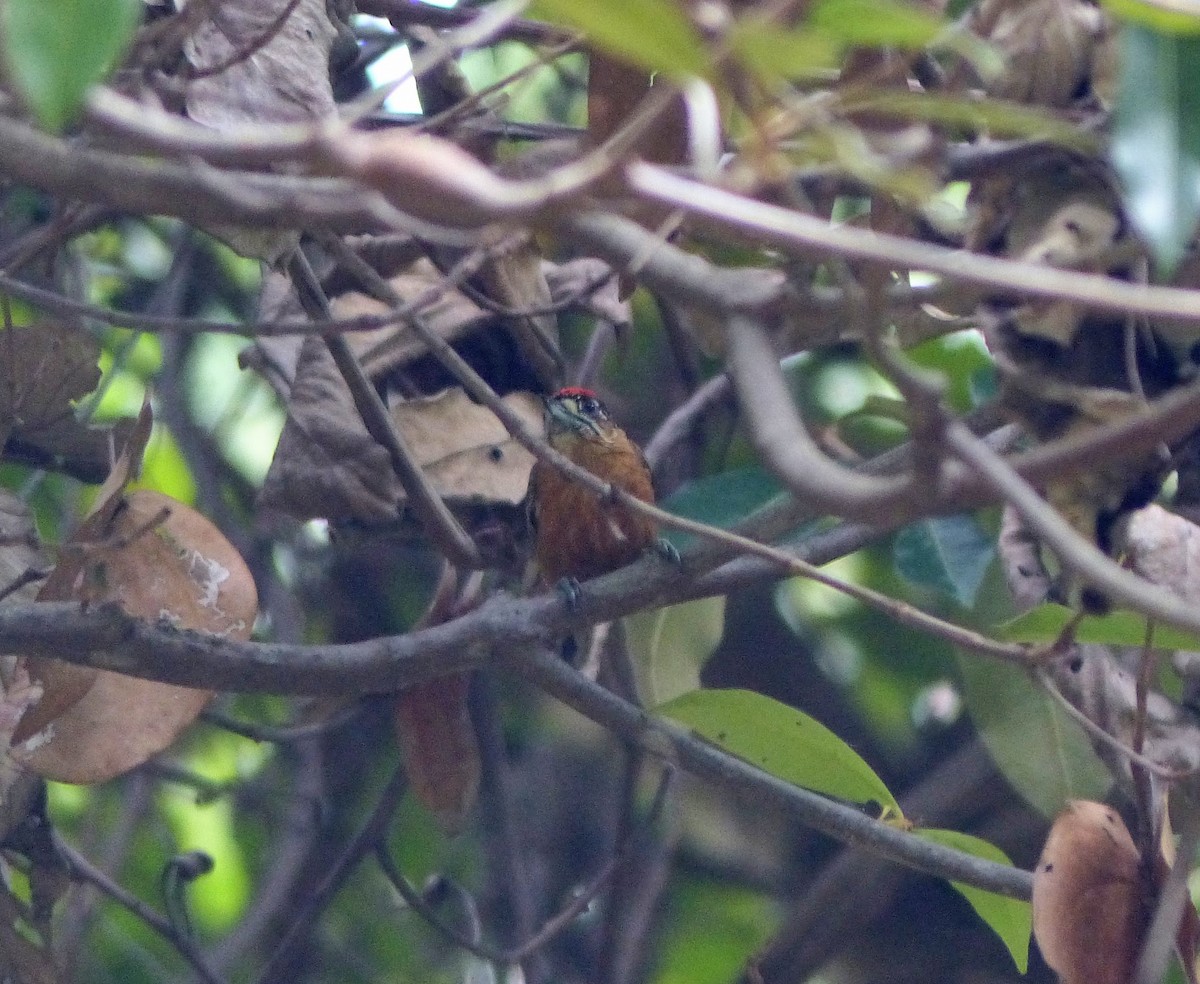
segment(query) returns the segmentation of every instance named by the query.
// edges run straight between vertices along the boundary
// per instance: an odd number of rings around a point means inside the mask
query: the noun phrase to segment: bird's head
[[[611,419],[604,405],[592,390],[580,387],[565,387],[545,400],[548,436],[552,439],[557,436],[572,435],[582,438],[603,440],[607,431],[612,429]]]

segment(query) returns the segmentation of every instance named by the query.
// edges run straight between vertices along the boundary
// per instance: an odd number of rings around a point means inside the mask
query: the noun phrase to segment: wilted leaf
[[[1055,821],[1033,875],[1033,920],[1035,937],[1046,961],[1058,974],[1063,984],[1127,984],[1131,976],[1148,919],[1139,853],[1124,822],[1113,808],[1097,802],[1071,801]]]
[[[1193,236],[1200,213],[1200,37],[1165,34],[1137,24],[1127,24],[1121,34],[1122,68],[1115,112],[1111,156],[1125,189],[1127,207],[1133,224],[1148,240],[1161,268],[1168,273],[1177,266]]]
[[[301,0],[264,44],[247,57],[237,57],[249,44],[271,32],[273,22],[287,7],[290,0],[223,0],[218,10],[200,20],[199,25],[188,37],[183,49],[188,60],[199,76],[188,83],[185,100],[188,117],[217,131],[228,131],[260,123],[300,123],[333,116],[335,109],[329,74],[329,53],[337,32],[329,17],[324,0]],[[300,239],[297,233],[226,226],[211,230],[243,255],[275,262],[294,248]]]
[[[89,333],[49,322],[0,330],[0,452],[8,443],[10,452],[41,459],[51,464],[58,458],[79,458],[97,468],[106,469],[110,458],[108,434],[77,421],[72,402],[91,392],[99,381],[99,346]]]
[[[1030,935],[1032,926],[1032,909],[1028,902],[993,893],[960,882],[950,881],[951,886],[960,892],[976,912],[1004,943],[1013,959],[1019,974],[1027,973]],[[928,829],[917,829],[912,832],[920,838],[1010,867],[1012,863],[1005,853],[989,842],[970,835],[950,830]]]
[[[89,88],[109,73],[132,37],[143,10],[138,0],[57,0],[52,4],[37,0],[7,0],[0,8],[0,44],[10,79],[15,82],[24,101],[47,129],[59,130],[75,117]]]
[[[655,708],[655,713],[685,725],[718,746],[784,781],[833,797],[857,803],[876,803],[900,816],[899,803],[872,768],[838,736],[810,716],[753,691],[735,690],[697,690]]]
[[[396,519],[397,484],[387,452],[368,434],[347,388],[322,339],[311,335],[303,343],[288,406],[288,416],[260,494],[261,506],[283,511],[301,519],[321,517],[334,521],[351,519],[366,522]]]
[[[1103,796],[1113,779],[1094,752],[1086,734],[1047,693],[1032,682],[1026,673],[1015,667],[975,658],[962,658],[958,660],[967,707],[986,746],[1002,774],[1024,798],[1047,817],[1054,815],[1068,799],[1083,796]]]
[[[26,660],[28,671],[44,692],[42,699],[22,720],[15,736],[17,742],[23,741],[40,730],[80,700],[93,686],[99,671],[94,668],[42,657],[33,656]],[[121,504],[124,487],[137,473],[152,429],[152,413],[147,396],[129,439],[97,495],[87,519],[75,536],[80,537],[85,529],[102,530],[107,528]],[[37,592],[37,601],[93,600],[83,582],[86,559],[84,553],[67,549]]]
[[[638,612],[626,618],[625,626],[639,681],[639,691],[646,704],[657,705],[683,694],[699,690],[700,672],[720,641],[724,630],[725,597],[717,596],[666,607]]]
[[[95,603],[116,603],[129,614],[154,622],[162,621],[175,627],[242,639],[248,638],[258,609],[254,581],[239,554],[210,522],[191,508],[154,491],[140,490],[121,498],[110,514],[102,509],[83,524],[66,547],[73,597]],[[67,782],[102,782],[138,765],[170,744],[208,702],[212,693],[101,671],[83,697],[27,740],[17,752],[26,767],[46,777]]]
[[[450,834],[461,831],[477,796],[481,772],[480,754],[467,702],[470,678],[467,674],[455,674],[419,684],[395,695],[394,725],[406,772],[416,798],[435,818],[442,829]]]
[[[445,288],[446,277],[429,260],[423,258],[389,279],[389,285],[407,304],[426,299],[419,312],[427,328],[444,341],[453,342],[482,327],[494,317],[458,290]],[[371,331],[349,333],[346,337],[369,378],[378,379],[393,369],[426,354],[428,349],[407,324],[401,323]],[[356,291],[336,296],[331,303],[331,314],[337,318],[386,314],[392,311],[391,305]]]
[[[542,260],[542,269],[551,293],[551,303],[557,306],[569,302],[620,328],[631,324],[633,319],[632,307],[627,299],[622,300],[619,288],[619,278],[608,264],[596,258],[581,257],[560,263]]]
[[[488,408],[473,402],[461,388],[451,388],[434,395],[397,403],[392,409],[392,416],[417,462],[426,472],[435,490],[450,502],[479,502],[515,505],[525,499],[533,455],[510,437],[500,420]],[[503,396],[503,402],[523,420],[527,428],[538,434],[544,428],[541,402],[530,393],[518,392]]]
[[[967,24],[999,50],[1003,57],[1001,72],[984,81],[989,94],[1004,99],[1053,107],[1067,106],[1081,94],[1093,72],[1099,49],[1108,30],[1104,14],[1100,9],[1084,0],[985,0],[974,8]]]
[[[932,518],[911,524],[898,532],[893,542],[893,551],[898,572],[913,583],[948,594],[964,607],[971,608],[984,576],[995,554],[993,539],[986,534],[975,518],[967,514]]]

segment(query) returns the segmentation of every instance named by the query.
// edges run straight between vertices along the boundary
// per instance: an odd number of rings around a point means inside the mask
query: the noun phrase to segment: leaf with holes
[[[750,691],[733,689],[725,690],[696,690],[657,707],[655,713],[689,727],[698,735],[780,779],[821,794],[860,804],[877,803],[894,816],[901,816],[897,800],[873,769],[844,741],[815,719],[768,697]]]

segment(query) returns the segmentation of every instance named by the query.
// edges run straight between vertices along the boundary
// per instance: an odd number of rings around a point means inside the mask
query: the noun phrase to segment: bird
[[[650,549],[679,558],[667,542],[659,539],[657,522],[619,503],[601,498],[540,458],[534,465],[530,477],[529,513],[534,532],[534,556],[544,582],[561,588],[569,603],[578,602],[578,583],[625,566]],[[650,468],[639,446],[614,422],[604,404],[591,389],[566,386],[544,401],[548,445],[602,480],[644,502],[654,505],[655,497]]]

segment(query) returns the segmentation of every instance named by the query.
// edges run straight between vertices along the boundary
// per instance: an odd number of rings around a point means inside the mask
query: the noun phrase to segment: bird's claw
[[[656,554],[668,563],[677,568],[682,566],[682,560],[678,549],[668,540],[664,537],[659,536],[655,541],[652,548]]]
[[[569,609],[573,611],[578,609],[582,595],[582,591],[579,581],[573,577],[564,577],[558,581],[556,586],[563,598]]]

